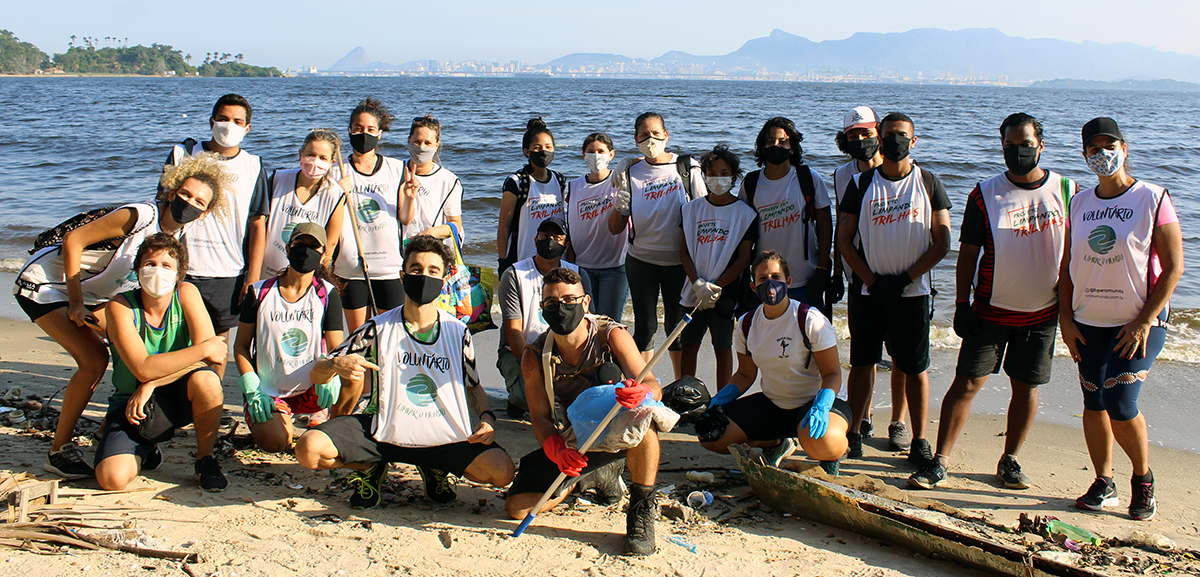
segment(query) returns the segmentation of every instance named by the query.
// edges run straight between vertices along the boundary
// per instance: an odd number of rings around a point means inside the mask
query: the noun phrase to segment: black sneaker
[[[142,463],[141,468],[142,471],[149,471],[157,469],[163,463],[163,457],[161,452],[157,445],[152,445],[153,452],[146,456]]]
[[[195,474],[194,476],[203,490],[210,492],[216,492],[223,491],[227,486],[227,480],[223,474],[217,458],[213,454],[196,460],[194,466]]]
[[[43,470],[68,480],[87,478],[94,476],[94,469],[84,461],[82,451],[73,443],[68,442],[62,445],[59,451],[49,453],[43,466]]]
[[[624,542],[624,554],[629,555],[651,555],[656,552],[655,521],[659,514],[656,494],[653,487],[637,484],[633,484],[630,490],[630,500],[627,512],[627,532]]]
[[[506,407],[506,413],[509,418],[515,420],[528,420],[528,412],[513,403],[509,402]]]
[[[888,431],[889,451],[898,452],[910,449],[912,438],[911,432],[904,422],[889,424]]]
[[[922,468],[927,464],[935,460],[930,443],[925,439],[917,439],[912,441],[907,460],[918,467],[918,469]]]
[[[454,501],[457,497],[455,489],[455,482],[452,476],[448,473],[424,467],[417,467],[425,486],[425,492],[428,499],[436,503],[442,504]]]
[[[997,466],[997,475],[1008,489],[1027,489],[1030,485],[1030,478],[1022,472],[1021,467],[1017,460],[1009,455],[1005,455],[999,462]]]
[[[946,479],[947,473],[946,468],[938,461],[934,459],[908,478],[908,484],[914,487],[924,489],[933,489]]]
[[[1135,520],[1150,520],[1155,516],[1157,508],[1154,496],[1154,486],[1153,480],[1143,483],[1131,481],[1131,495],[1129,509],[1129,516]]]
[[[819,461],[818,463],[821,469],[828,475],[834,477],[840,477],[840,470],[839,461]]]
[[[370,469],[354,471],[347,479],[347,483],[353,490],[349,500],[351,507],[355,509],[371,509],[376,507],[380,504],[382,496],[382,482],[388,471],[388,464],[381,461],[374,464]]]
[[[1119,500],[1113,479],[1104,477],[1097,477],[1086,493],[1075,501],[1075,506],[1078,508],[1095,511],[1100,511],[1107,507],[1115,507],[1119,505]]]
[[[860,425],[859,432],[863,439],[867,439],[872,437],[873,430],[873,426],[872,422],[868,419],[862,419]]]
[[[848,446],[846,458],[855,459],[860,459],[863,457],[862,442],[862,434],[848,432],[847,435]]]

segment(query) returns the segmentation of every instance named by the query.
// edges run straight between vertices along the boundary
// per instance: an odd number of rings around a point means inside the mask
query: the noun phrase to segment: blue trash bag
[[[651,395],[647,395],[639,406],[632,410],[622,407],[598,439],[593,448],[598,450],[611,451],[632,447],[640,443],[640,439],[647,425],[639,427],[639,424],[654,418],[663,430],[663,414],[675,417],[665,429],[669,431],[678,417],[661,402],[654,399]],[[585,389],[567,409],[567,417],[573,427],[577,447],[585,442],[616,403],[615,391],[618,385],[601,385]],[[629,430],[633,428],[641,428],[640,432]]]

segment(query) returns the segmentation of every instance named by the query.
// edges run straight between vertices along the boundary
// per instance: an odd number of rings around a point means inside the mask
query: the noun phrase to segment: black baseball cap
[[[1089,141],[1094,137],[1104,135],[1112,137],[1125,142],[1125,138],[1114,119],[1107,117],[1099,117],[1093,119],[1085,124],[1082,129],[1082,135],[1083,145],[1086,147]]]
[[[555,217],[550,217],[542,221],[537,228],[537,232],[546,232],[551,230],[551,227],[559,229],[556,231],[561,234],[566,234],[567,228],[565,221],[561,217],[553,216]]]

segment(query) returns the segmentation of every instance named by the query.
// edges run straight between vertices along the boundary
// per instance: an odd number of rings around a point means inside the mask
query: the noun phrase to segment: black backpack
[[[121,207],[118,206],[108,206],[84,211],[42,232],[35,237],[34,246],[28,251],[31,255],[46,247],[61,245],[66,234],[73,230],[99,219]],[[127,234],[98,242],[87,246],[85,250],[98,250],[109,251],[116,250],[125,239],[147,227],[152,223],[148,222],[141,227],[134,230]]]

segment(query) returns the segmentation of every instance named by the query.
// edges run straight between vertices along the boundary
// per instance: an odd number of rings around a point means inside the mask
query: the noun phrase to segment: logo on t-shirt
[[[643,188],[643,198],[647,200],[656,200],[674,192],[682,190],[682,183],[676,175],[667,175],[652,180],[646,181]]]
[[[556,216],[562,216],[564,207],[557,197],[552,195],[543,195],[536,199],[530,198],[530,222],[539,223],[544,220]]]
[[[371,223],[378,219],[381,213],[381,208],[378,202],[374,199],[369,198],[360,202],[357,209],[357,214],[360,220],[365,223]]]
[[[781,352],[778,358],[783,359],[789,358],[789,356],[786,352],[786,349],[793,343],[793,338],[789,336],[785,336],[777,339],[777,341],[781,347]]]
[[[409,399],[413,404],[419,407],[426,407],[436,402],[437,394],[437,388],[435,383],[432,378],[424,374],[416,374],[409,382],[406,386],[406,392]]]
[[[1102,255],[1106,255],[1115,247],[1116,241],[1116,235],[1114,229],[1106,225],[1101,225],[1092,230],[1089,234],[1088,239],[1089,247],[1096,253]]]
[[[587,221],[592,220],[604,214],[611,207],[613,202],[611,196],[606,195],[603,195],[592,198],[579,201],[578,210],[580,220]]]
[[[785,199],[781,201],[773,204],[763,206],[758,209],[759,213],[760,226],[763,232],[769,232],[795,223],[800,221],[803,215],[799,210],[797,204],[788,199]]]
[[[290,242],[290,238],[294,229],[299,223],[293,222],[285,225],[281,232],[281,239],[283,244],[285,245]]]
[[[721,226],[723,223],[716,219],[710,219],[697,222],[697,244],[721,243],[727,240],[729,233],[729,229]]]
[[[281,349],[287,356],[296,357],[306,350],[308,343],[308,338],[304,331],[298,328],[289,328],[281,337]]]

